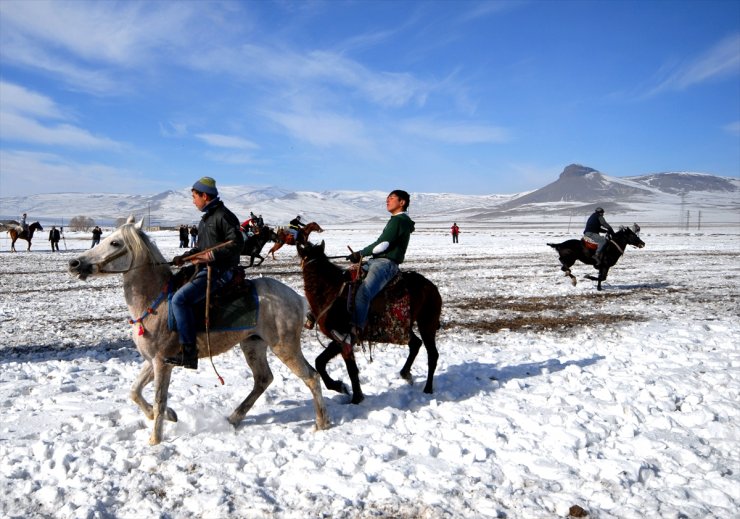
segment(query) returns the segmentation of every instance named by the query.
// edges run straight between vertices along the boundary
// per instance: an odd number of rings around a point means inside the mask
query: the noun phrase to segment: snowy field
[[[328,431],[313,431],[314,413],[308,389],[273,356],[269,358],[276,380],[235,431],[225,419],[251,389],[251,376],[238,349],[213,359],[227,384],[221,387],[207,361],[197,371],[175,370],[169,400],[180,422],[165,424],[163,444],[148,446],[151,424],[127,396],[141,361],[131,342],[120,276],[82,282],[67,275],[66,262],[89,245],[88,235],[67,234],[60,253],[49,253],[45,233],[35,239],[33,252],[9,253],[5,234],[0,241],[0,512],[2,518],[190,518],[313,518],[567,517],[574,505],[599,518],[727,518],[740,516],[740,229],[688,231],[643,228],[644,249],[629,248],[599,293],[583,275],[595,271],[578,263],[573,271],[581,281],[574,288],[559,270],[556,252],[545,245],[577,236],[563,229],[463,229],[458,246],[444,232],[421,229],[413,235],[405,268],[417,270],[438,284],[444,303],[442,328],[438,335],[440,358],[433,396],[422,393],[427,358],[423,349],[414,366],[415,383],[409,386],[398,375],[407,352],[402,346],[378,345],[372,355],[358,353],[365,400],[360,406],[349,405],[347,396],[324,391],[333,425]],[[285,247],[253,273],[277,278],[303,293],[296,250]],[[331,229],[323,233],[329,255],[366,245],[378,235],[380,227],[359,231]],[[179,253],[175,233],[152,233],[167,258]],[[312,363],[323,347],[314,332],[304,331],[304,353]],[[341,361],[330,363],[331,375],[348,381]]]

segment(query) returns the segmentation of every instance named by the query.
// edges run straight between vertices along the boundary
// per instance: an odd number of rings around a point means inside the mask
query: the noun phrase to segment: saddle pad
[[[408,344],[410,337],[410,297],[401,273],[391,280],[381,293],[385,297],[377,297],[372,304],[367,326],[362,338],[369,342],[379,342],[397,344]]]
[[[585,247],[592,250],[596,250],[598,248],[598,244],[591,239],[585,236],[583,236],[581,240]]]
[[[209,330],[214,332],[247,330],[256,327],[259,314],[259,301],[257,291],[252,283],[248,282],[236,297],[221,297],[217,294],[212,295],[210,314],[209,312],[210,322]],[[196,324],[196,329],[201,332],[205,330],[205,301],[195,306],[194,313]],[[170,330],[177,331],[177,326],[171,302],[172,293],[168,295],[168,325]]]

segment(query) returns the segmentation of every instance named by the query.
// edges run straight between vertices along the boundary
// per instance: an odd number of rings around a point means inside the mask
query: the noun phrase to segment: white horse
[[[130,392],[131,398],[154,423],[149,443],[154,446],[162,441],[163,420],[177,422],[177,414],[167,406],[169,381],[173,367],[164,362],[164,358],[177,354],[180,350],[177,333],[169,330],[166,297],[154,311],[149,312],[173,273],[161,253],[142,230],[143,219],[137,224],[132,217],[97,246],[69,261],[69,272],[80,279],[111,274],[123,274],[125,300],[134,322],[132,333],[134,342],[145,362]],[[236,427],[274,378],[266,357],[267,347],[305,383],[312,393],[316,417],[316,429],[325,429],[329,427],[328,413],[321,392],[319,375],[303,356],[300,340],[305,316],[305,307],[302,297],[289,287],[271,278],[252,279],[259,298],[259,316],[256,328],[240,331],[210,332],[210,350],[213,355],[221,354],[238,343],[253,374],[254,386],[249,395],[229,416],[228,421]],[[155,393],[153,405],[146,401],[142,394],[143,388],[154,380]],[[205,333],[199,333],[197,343],[200,357],[209,356]]]

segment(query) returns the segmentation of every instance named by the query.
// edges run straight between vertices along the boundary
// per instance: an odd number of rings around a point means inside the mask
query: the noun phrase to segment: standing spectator
[[[188,229],[186,225],[180,225],[179,228],[179,237],[180,243],[179,247],[182,248],[187,248],[188,246]]]
[[[198,233],[197,227],[194,225],[192,225],[189,232],[190,236],[190,247],[192,248],[196,246],[197,239]]]
[[[49,240],[51,244],[51,251],[59,251],[59,247],[58,244],[60,240],[61,236],[59,229],[56,228],[56,226],[52,226],[49,235]]]
[[[91,248],[92,248],[100,243],[100,239],[102,234],[102,229],[98,226],[97,225],[93,228],[92,233],[92,243]]]
[[[455,223],[454,222],[451,228],[452,239],[453,243],[458,243],[458,237],[460,230],[457,224]]]

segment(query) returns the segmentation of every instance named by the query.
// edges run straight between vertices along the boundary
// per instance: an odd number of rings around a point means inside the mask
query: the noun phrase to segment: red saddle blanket
[[[594,251],[598,248],[598,244],[590,239],[584,236],[585,237],[582,237],[581,241],[586,248]]]
[[[395,278],[388,283],[377,297],[372,301],[366,329],[361,338],[366,341],[399,344],[408,344],[410,337],[411,318],[410,313],[410,297],[401,272]]]

